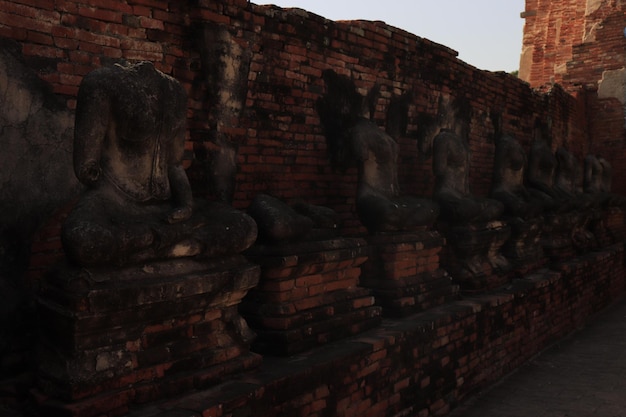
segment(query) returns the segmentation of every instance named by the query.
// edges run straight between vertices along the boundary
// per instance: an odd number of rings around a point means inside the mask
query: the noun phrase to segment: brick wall
[[[625,108],[626,94],[623,88],[626,60],[626,38],[624,34],[626,9],[613,8],[606,5],[595,13],[601,17],[601,23],[595,28],[593,41],[581,43],[574,46],[572,60],[567,63],[567,72],[564,76],[564,83],[571,85],[584,85],[587,90],[587,103],[589,114],[594,116],[589,118],[589,137],[588,152],[607,156],[614,168],[614,190],[624,190],[626,183],[626,156],[623,151],[626,140]]]
[[[566,63],[571,60],[573,46],[581,42],[585,30],[586,0],[563,0],[556,2],[546,2],[539,0],[526,0],[525,11],[521,14],[525,20],[522,51],[519,76],[533,86],[562,81]]]
[[[623,18],[624,13],[622,3],[608,0],[593,1],[579,0],[564,0],[549,2],[537,0],[527,0],[522,16],[525,20],[520,77],[535,87],[550,83],[586,83],[595,82],[603,70],[615,65],[619,67],[623,66],[624,49]]]
[[[205,416],[228,417],[268,416],[318,417],[330,415],[340,417],[364,416],[373,417],[406,415],[427,417],[444,415],[463,400],[517,368],[540,351],[582,325],[595,312],[607,305],[624,290],[623,245],[619,244],[563,264],[555,270],[543,270],[516,281],[506,289],[483,295],[471,296],[424,313],[386,323],[379,329],[325,348],[288,359],[266,358],[260,371],[234,380],[215,389],[189,395],[155,406],[158,410],[175,414],[181,410]],[[146,417],[154,409],[142,409],[131,413],[129,417]]]
[[[536,118],[550,126],[554,148],[565,143],[581,161],[590,148],[593,132],[599,132],[619,175],[617,164],[624,153],[618,126],[623,118],[614,100],[596,100],[598,86],[565,90],[556,84],[537,90],[509,74],[480,71],[457,59],[455,51],[379,22],[333,22],[304,11],[258,6],[243,0],[198,0],[186,2],[155,0],[5,0],[0,11],[0,36],[19,42],[26,64],[71,111],[75,108],[76,91],[83,76],[97,67],[122,60],[150,60],[158,68],[181,81],[189,93],[186,165],[197,195],[208,195],[206,164],[211,154],[219,154],[223,139],[238,146],[238,172],[233,205],[244,209],[259,191],[292,201],[300,198],[336,209],[344,220],[343,234],[364,233],[355,215],[356,169],[336,173],[330,166],[315,103],[325,92],[320,73],[327,68],[352,78],[363,95],[379,84],[381,90],[371,117],[383,128],[392,98],[410,92],[407,131],[399,137],[399,179],[403,192],[427,197],[432,191],[430,143],[420,135],[422,115],[434,117],[441,97],[465,97],[472,106],[470,145],[473,153],[470,179],[475,194],[486,196],[491,184],[494,148],[493,115],[502,115],[502,126],[528,149]],[[315,369],[304,363],[293,376],[264,384],[250,405],[238,393],[212,401],[207,397],[195,399],[204,415],[226,415],[236,408],[255,410],[258,404],[272,416],[287,411],[293,415],[321,415],[323,410],[353,406],[380,416],[387,407],[398,412],[413,407],[424,415],[437,413],[480,386],[499,377],[572,328],[622,290],[621,246],[608,256],[571,271],[561,271],[558,279],[540,278],[529,284],[532,298],[521,292],[454,305],[440,317],[424,316],[424,324],[404,323],[406,327],[359,341],[353,362],[347,362],[339,350]],[[215,68],[230,62],[210,60],[216,57],[243,57],[234,80],[245,79],[243,89],[239,84],[233,109],[224,109],[218,89],[229,87],[224,74]],[[40,234],[41,268],[46,268],[45,253],[58,257],[58,224],[51,222]],[[330,386],[315,377],[338,367],[354,378]],[[593,47],[578,48],[572,43],[571,58],[595,55]],[[607,114],[601,121],[588,120],[588,114]],[[590,271],[606,280],[597,283],[585,274]],[[626,182],[617,179],[615,190],[625,191]],[[578,36],[584,29],[572,26],[568,33]],[[462,336],[460,328],[473,323],[472,330]],[[516,350],[521,339],[528,341],[523,351]],[[582,13],[577,8],[574,15],[561,18],[568,21]],[[500,358],[503,345],[510,356]],[[406,350],[415,342],[419,350]]]
[[[439,97],[469,97],[473,110],[470,143],[473,152],[471,178],[474,193],[485,196],[490,188],[494,148],[491,115],[494,111],[502,115],[504,128],[528,145],[535,118],[551,119],[559,142],[578,143],[584,140],[586,126],[575,97],[556,91],[537,93],[512,75],[480,71],[457,59],[455,51],[379,22],[334,22],[301,10],[287,10],[235,0],[187,2],[170,2],[158,0],[119,0],[110,2],[46,1],[10,1],[0,14],[0,35],[19,41],[27,62],[72,109],[75,105],[75,95],[82,76],[96,67],[123,59],[153,61],[158,68],[180,80],[189,92],[189,137],[186,166],[198,194],[207,193],[204,163],[207,153],[216,146],[211,134],[216,130],[238,146],[238,173],[234,201],[236,207],[245,208],[257,192],[267,192],[288,200],[300,198],[335,209],[343,216],[346,234],[363,232],[354,216],[355,169],[340,173],[333,171],[327,161],[326,146],[314,102],[323,94],[322,70],[330,68],[353,79],[363,95],[376,84],[380,85],[380,95],[375,105],[374,120],[383,127],[391,98],[409,92],[414,95],[409,107],[407,133],[400,138],[400,182],[404,193],[430,196],[433,183],[428,143],[421,143],[418,136],[420,114],[435,115]],[[211,93],[210,62],[203,62],[203,49],[202,30],[207,26],[223,29],[228,35],[227,41],[248,53],[249,67],[245,105],[234,122],[215,110],[215,95]]]
[[[575,94],[583,88],[585,97],[582,101],[588,110],[587,138],[578,144],[584,154],[592,153],[604,155],[615,168],[613,189],[623,193],[625,184],[622,179],[625,173],[622,167],[626,166],[623,149],[626,138],[623,83],[626,54],[626,39],[624,35],[624,16],[626,12],[622,3],[605,0],[594,2],[583,0],[566,0],[547,2],[536,0],[526,0],[526,10],[522,15],[525,19],[520,77],[535,88],[560,82],[568,92]]]

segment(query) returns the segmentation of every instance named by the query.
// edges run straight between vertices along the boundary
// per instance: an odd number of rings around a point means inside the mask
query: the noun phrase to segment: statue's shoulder
[[[80,90],[82,94],[90,97],[95,93],[102,94],[106,94],[119,89],[119,86],[123,69],[112,66],[107,66],[95,69],[85,75],[80,85]]]
[[[106,66],[97,68],[89,72],[83,79],[83,83],[92,83],[96,84],[109,82],[113,78],[118,78],[124,73],[124,69],[122,67],[115,65],[111,66]]]
[[[433,146],[438,146],[440,147],[460,141],[460,137],[454,132],[450,130],[446,129],[441,129],[439,133],[434,137],[433,142]]]

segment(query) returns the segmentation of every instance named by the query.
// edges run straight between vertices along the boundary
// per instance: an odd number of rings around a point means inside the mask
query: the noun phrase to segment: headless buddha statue
[[[434,198],[440,204],[442,218],[454,224],[462,224],[476,222],[483,222],[496,219],[503,213],[503,204],[495,200],[476,197],[470,193],[469,182],[470,152],[468,144],[457,132],[449,129],[442,129],[433,141],[433,169],[436,181],[435,183]]]
[[[526,164],[526,155],[520,143],[512,137],[507,134],[500,136],[496,145],[496,151],[494,163],[494,184],[491,193],[491,197],[500,201],[504,204],[504,214],[511,217],[516,217],[524,219],[534,217],[541,213],[543,208],[540,201],[532,197],[531,193],[527,190],[524,184],[524,175]]]
[[[626,199],[622,196],[611,192],[612,186],[612,165],[603,157],[590,154],[585,158],[584,167],[584,184],[583,188],[585,193],[589,194],[601,207],[624,207],[626,203]]]
[[[562,187],[556,187],[556,179],[558,163],[557,159],[548,143],[539,136],[532,143],[529,155],[528,168],[526,176],[529,191],[533,197],[539,200],[548,212],[560,213],[572,210],[575,206],[570,194],[565,192]]]
[[[188,179],[182,165],[186,127],[186,92],[179,82],[157,70],[151,63],[142,62],[135,65],[104,67],[89,73],[83,80],[79,89],[76,113],[74,147],[74,170],[79,180],[86,186],[86,190],[64,224],[62,235],[65,252],[72,263],[84,266],[116,266],[154,260],[201,255],[208,257],[222,256],[241,252],[251,245],[256,237],[256,225],[250,217],[224,204],[194,201]]]
[[[431,200],[401,195],[398,183],[398,147],[396,141],[372,121],[362,115],[361,110],[363,99],[351,81],[329,70],[323,73],[328,92],[318,103],[318,111],[323,124],[332,161],[357,163],[358,175],[358,186],[356,200],[357,213],[361,222],[370,233],[412,231],[434,224],[439,212],[438,206]]]

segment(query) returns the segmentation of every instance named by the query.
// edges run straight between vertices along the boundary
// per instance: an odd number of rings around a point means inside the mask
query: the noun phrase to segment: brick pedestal
[[[362,268],[363,272],[361,285],[373,290],[377,304],[383,307],[383,315],[390,317],[400,317],[419,312],[441,305],[455,299],[458,294],[458,287],[452,283],[450,276],[439,266],[439,255],[445,240],[436,231],[421,231],[423,232],[369,236],[367,240],[369,247],[369,258]]]
[[[594,239],[593,235],[587,228],[586,220],[590,219],[591,213],[585,213],[581,211],[574,211],[566,213],[547,214],[543,217],[545,219],[541,242],[544,252],[551,262],[556,263],[572,258],[581,253],[587,252],[592,246]]]
[[[367,260],[365,242],[361,239],[338,238],[330,240],[275,246],[255,246],[246,252],[250,260],[261,265],[261,277],[258,287],[251,291],[241,305],[242,313],[257,335],[253,347],[255,351],[270,355],[291,355],[373,328],[380,323],[380,307],[376,307],[370,290],[359,287],[360,265]]]
[[[254,335],[237,311],[238,303],[258,281],[259,267],[247,262],[242,255],[216,261],[199,263],[191,260],[175,260],[107,271],[65,268],[48,276],[44,282],[38,300],[41,328],[41,340],[38,375],[38,393],[42,414],[88,417],[123,413],[131,403],[141,403],[213,385],[236,373],[257,367],[261,361],[260,356],[250,352],[248,347]]]
[[[511,236],[505,243],[502,248],[502,254],[509,260],[514,271],[518,277],[538,269],[545,265],[547,261],[541,243],[541,237],[543,229],[543,220],[540,218],[523,220],[518,218],[507,221],[507,223],[511,228]]]
[[[603,209],[599,209],[596,211],[590,226],[590,231],[594,236],[596,243],[600,248],[609,246],[616,243],[623,241],[626,236],[625,232],[624,215],[624,211],[618,207],[611,207]]]
[[[492,221],[487,223],[459,226],[439,223],[438,228],[446,240],[446,245],[442,254],[442,267],[448,271],[454,282],[460,285],[462,291],[483,291],[492,289],[508,283],[513,277],[511,263],[501,254],[502,247],[511,235],[511,227],[501,221]]]

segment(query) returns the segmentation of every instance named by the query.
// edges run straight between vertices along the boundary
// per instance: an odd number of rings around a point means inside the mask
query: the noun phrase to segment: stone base
[[[517,276],[523,275],[543,267],[547,261],[541,245],[541,236],[543,228],[543,219],[534,219],[522,220],[518,218],[507,221],[511,228],[511,235],[502,248],[502,253],[510,262],[513,270]]]
[[[597,312],[623,298],[625,284],[623,243],[596,253],[587,254],[584,259],[572,259],[558,270],[541,269],[490,293],[467,296],[433,310],[405,318],[384,320],[381,327],[357,336],[291,358],[265,358],[258,372],[241,376],[219,386],[134,410],[128,417],[291,416],[305,417],[322,416],[444,416],[477,393],[487,391],[492,384],[526,364],[536,355],[597,317]]]
[[[458,295],[458,286],[453,284],[448,274],[439,267],[439,255],[445,240],[435,231],[416,232],[380,235],[373,236],[366,238],[369,245],[369,258],[362,268],[363,273],[360,285],[373,289],[377,304],[383,307],[383,315],[390,317],[402,317],[436,307],[456,299]]]
[[[493,289],[508,283],[513,276],[511,263],[503,256],[501,251],[502,247],[510,236],[511,232],[511,227],[501,221],[493,221],[483,224],[473,224],[462,226],[443,224],[438,224],[438,228],[446,239],[446,245],[442,255],[442,267],[448,271],[454,282],[460,285],[461,290],[474,292]]]
[[[253,350],[270,355],[290,355],[308,350],[313,347],[363,332],[380,324],[381,307],[376,307],[370,290],[359,287],[360,265],[366,261],[365,242],[361,239],[340,238],[331,240],[271,246],[256,245],[245,253],[250,260],[261,265],[261,279],[258,287],[252,290],[242,302],[241,312],[258,336],[253,345]]]
[[[605,209],[598,209],[594,216],[589,229],[594,236],[598,248],[603,248],[622,241],[626,238],[624,219],[624,211],[618,207],[610,207]]]
[[[566,213],[550,214],[545,215],[544,230],[542,234],[541,244],[545,254],[552,263],[557,263],[576,256],[581,253],[587,252],[593,245],[594,239],[591,233],[586,227],[587,214],[582,212],[574,211]]]
[[[259,267],[249,263],[241,255],[218,260],[199,262],[188,259],[168,261],[121,269],[91,270],[65,267],[47,277],[38,298],[41,332],[38,378],[40,404],[43,410],[62,410],[62,415],[102,415],[135,403],[142,403],[217,384],[234,374],[257,367],[261,362],[261,357],[248,351],[254,335],[237,311],[238,303],[259,280]]]

